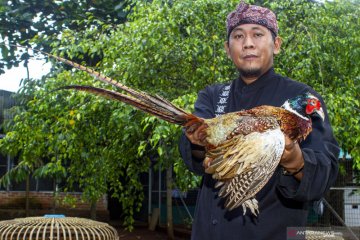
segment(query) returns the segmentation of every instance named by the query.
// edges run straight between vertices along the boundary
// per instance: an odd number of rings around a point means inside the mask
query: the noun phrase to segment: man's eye
[[[239,34],[238,34],[234,35],[235,40],[236,39],[240,39],[243,38],[243,35]]]
[[[255,37],[262,37],[264,35],[261,33],[255,33]]]

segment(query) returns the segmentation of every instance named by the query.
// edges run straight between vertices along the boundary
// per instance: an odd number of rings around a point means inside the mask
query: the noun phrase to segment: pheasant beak
[[[315,109],[315,112],[320,116],[323,121],[325,120],[325,115],[321,106],[319,109]]]

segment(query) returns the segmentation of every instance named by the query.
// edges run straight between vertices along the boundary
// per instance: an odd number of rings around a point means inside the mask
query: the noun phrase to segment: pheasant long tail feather
[[[68,65],[78,69],[86,72],[92,76],[105,83],[115,86],[115,87],[124,91],[134,97],[129,99],[135,100],[135,98],[139,100],[144,103],[148,101],[157,106],[161,107],[165,109],[169,108],[170,105],[174,113],[175,111],[178,116],[183,114],[187,115],[189,114],[172,104],[168,101],[158,96],[151,96],[143,92],[135,90],[122,84],[117,81],[102,74],[92,69],[74,62],[64,58],[48,53],[40,50],[22,46],[20,45],[11,45],[13,46],[32,49],[32,50],[43,54],[51,58],[53,58]],[[95,89],[92,93],[96,93]],[[107,96],[110,97],[111,93]],[[99,95],[105,95],[104,93]],[[121,96],[126,96],[125,94]],[[87,90],[81,89],[85,91]]]
[[[59,88],[56,90],[65,89],[73,89],[81,91],[89,92],[94,94],[117,100],[131,105],[143,111],[153,115],[159,118],[174,124],[183,125],[187,124],[191,120],[196,121],[197,117],[182,110],[175,106],[171,103],[159,97],[155,96],[148,95],[143,93],[142,98],[137,98],[130,95],[123,94],[118,92],[105,89],[88,86],[72,85]]]
[[[124,85],[120,83],[115,80],[108,77],[92,69],[74,62],[69,60],[49,53],[36,49],[19,45],[9,44],[8,45],[17,47],[30,49],[36,52],[41,53],[51,58],[55,59],[68,65],[78,69],[86,72],[103,82],[110,84],[127,92],[133,95],[138,95],[138,97],[141,97],[141,94],[135,90]]]
[[[128,95],[122,94],[118,92],[101,89],[88,86],[83,87],[79,86],[72,86],[66,87],[89,92],[90,92],[119,100],[134,106],[135,107],[146,112],[154,115],[169,122],[178,124],[183,125],[191,119],[195,117],[174,105],[170,102],[165,99],[158,96],[152,96],[144,92],[138,91],[128,87],[110,78],[105,76],[98,72],[86,67],[76,63],[63,58],[52,55],[47,54],[47,55],[55,58],[60,61],[65,63],[78,69],[86,72],[98,79],[108,84],[110,84],[128,93]]]
[[[188,126],[201,120],[195,116],[186,112],[160,96],[152,96],[144,92],[138,91],[124,85],[92,69],[66,59],[40,50],[29,48],[34,51],[39,52],[49,57],[53,58],[70,66],[86,72],[97,79],[105,83],[112,85],[121,90],[122,90],[128,94],[124,94],[117,92],[104,89],[87,86],[66,86],[59,89],[74,89],[82,91],[90,92],[92,93],[121,101],[131,105],[141,110],[156,116],[166,121],[180,125]],[[26,47],[19,45],[12,45],[17,47],[26,48]]]

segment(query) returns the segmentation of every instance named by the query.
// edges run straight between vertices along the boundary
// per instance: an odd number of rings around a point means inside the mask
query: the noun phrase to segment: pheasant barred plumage
[[[203,162],[206,173],[211,174],[217,181],[216,187],[219,188],[219,196],[226,199],[225,208],[230,210],[242,206],[245,212],[248,207],[253,214],[257,215],[259,211],[255,196],[270,179],[278,165],[285,147],[285,134],[293,141],[302,141],[312,131],[310,115],[317,113],[322,117],[324,117],[320,102],[316,97],[309,93],[298,96],[285,102],[283,107],[261,106],[247,110],[225,114],[212,119],[202,119],[177,107],[170,102],[158,96],[152,96],[146,93],[132,89],[91,69],[65,59],[43,52],[47,55],[71,66],[86,72],[98,79],[114,86],[125,93],[87,86],[65,86],[59,89],[73,89],[88,92],[124,102],[166,121],[183,126],[189,132],[193,132],[201,125],[205,124],[206,142],[206,157]]]

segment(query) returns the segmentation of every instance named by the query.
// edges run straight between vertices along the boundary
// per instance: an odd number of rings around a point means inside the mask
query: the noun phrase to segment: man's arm
[[[289,169],[289,172],[296,171],[297,168],[302,170],[298,174],[291,176],[279,174],[279,182],[278,189],[282,195],[288,198],[300,201],[319,200],[335,181],[338,173],[338,160],[339,148],[332,131],[326,110],[326,105],[322,102],[324,112],[326,117],[324,122],[319,118],[313,118],[313,129],[311,133],[304,142],[300,143],[299,149],[294,150],[297,152],[294,158],[282,159],[280,164],[287,170]],[[295,143],[294,147],[298,147],[298,143]],[[299,156],[298,150],[302,151]]]
[[[280,161],[280,164],[285,172],[290,175],[294,176],[297,180],[301,180],[303,176],[303,172],[304,164],[305,164],[303,154],[300,147],[298,143],[293,141],[285,135],[285,147],[284,152]]]
[[[194,132],[190,132],[186,133],[184,128],[182,135],[180,139],[179,147],[180,153],[185,163],[189,169],[197,174],[202,175],[205,173],[202,163],[205,157],[205,152],[204,145],[203,141],[205,138],[204,132],[202,131],[205,126],[203,125],[198,127]],[[203,90],[199,92],[197,100],[195,104],[195,109],[194,114],[199,117],[206,118],[210,118],[214,117],[214,109],[212,105],[213,101],[212,102],[210,87],[208,87]]]

